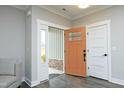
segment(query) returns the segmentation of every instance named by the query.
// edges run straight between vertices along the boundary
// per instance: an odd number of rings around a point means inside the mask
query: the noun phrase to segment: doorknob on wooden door
[[[86,60],[86,53],[82,54],[84,55],[84,63]]]
[[[86,50],[83,50],[84,62],[86,61]]]

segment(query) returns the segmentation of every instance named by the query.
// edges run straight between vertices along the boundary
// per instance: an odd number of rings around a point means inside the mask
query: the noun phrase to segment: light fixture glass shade
[[[83,9],[86,8],[87,8],[91,5],[80,5],[78,7]]]

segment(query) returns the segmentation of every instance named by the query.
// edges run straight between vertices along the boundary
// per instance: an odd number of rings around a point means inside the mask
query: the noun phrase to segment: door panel
[[[76,61],[75,58],[76,54],[75,53],[76,51],[72,48],[76,46],[74,45],[69,45],[68,48],[68,61],[72,63],[70,64],[69,62],[68,65],[69,65],[67,69],[69,69],[68,73],[71,74],[75,73],[76,66],[75,61]]]
[[[103,54],[107,54],[108,53],[107,48],[107,25],[99,25],[101,26],[96,26],[89,28],[88,29],[88,46],[89,50],[88,55],[88,67],[89,67],[88,71],[90,76],[99,77],[97,78],[106,79],[107,81],[108,77],[108,57]]]
[[[84,53],[86,52],[82,52],[86,49],[86,38],[85,27],[80,27],[82,28],[75,28],[67,30],[64,32],[65,36],[65,73],[68,74],[80,76],[82,76],[86,77],[86,63],[84,61]]]
[[[47,79],[49,79],[48,72],[48,26],[44,25],[40,25],[39,28],[39,32],[38,30],[39,34],[38,33],[39,37],[38,35],[39,39],[38,45],[39,43],[38,48],[39,46],[38,50],[41,52],[38,52],[38,57],[39,55],[38,60],[38,77],[39,81],[49,80]]]

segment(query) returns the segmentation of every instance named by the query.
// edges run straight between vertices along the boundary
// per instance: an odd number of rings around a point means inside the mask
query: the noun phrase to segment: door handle
[[[86,50],[83,50],[84,62],[86,62]]]
[[[105,56],[107,56],[107,54],[102,55]]]
[[[84,63],[86,60],[86,54],[84,52]]]

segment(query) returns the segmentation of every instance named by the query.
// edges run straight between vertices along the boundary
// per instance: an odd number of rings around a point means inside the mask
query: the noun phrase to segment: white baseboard
[[[31,87],[33,87],[41,83],[37,80],[38,81],[32,81],[31,83]]]
[[[111,78],[111,81],[109,82],[115,83],[120,85],[124,85],[124,80],[119,79],[115,78]]]
[[[31,82],[26,76],[25,78],[25,82],[31,87]]]
[[[41,83],[38,81],[32,81],[25,77],[25,82],[31,87],[33,87]]]

